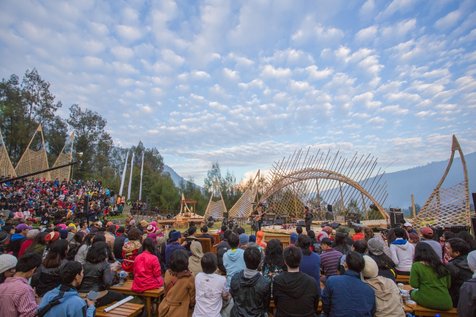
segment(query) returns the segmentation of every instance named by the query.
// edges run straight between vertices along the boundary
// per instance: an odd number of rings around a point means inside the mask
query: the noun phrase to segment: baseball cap
[[[411,223],[407,222],[405,222],[403,226],[406,227],[412,227],[413,225]]]
[[[433,234],[433,230],[429,227],[424,227],[420,229],[421,234],[425,236],[432,236]]]

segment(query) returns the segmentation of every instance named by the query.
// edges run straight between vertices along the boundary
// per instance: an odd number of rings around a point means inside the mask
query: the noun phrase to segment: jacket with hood
[[[401,296],[398,288],[394,281],[388,278],[380,276],[375,277],[367,279],[364,281],[371,286],[375,293],[376,303],[376,308],[375,317],[405,317],[405,313],[403,309],[403,305]]]
[[[59,304],[52,307],[43,317],[54,317],[58,316],[71,317],[93,317],[95,314],[95,308],[93,305],[88,307],[84,299],[80,297],[76,289],[71,288],[65,292],[63,297],[59,300],[60,302]],[[60,285],[45,294],[40,303],[39,308],[40,309],[44,307],[57,296],[60,292]]]
[[[146,250],[141,253],[135,260],[133,270],[134,277],[132,285],[132,291],[141,293],[147,290],[153,289],[157,289],[163,286],[164,282],[161,273],[161,267],[157,256],[153,254]]]
[[[316,317],[316,309],[319,298],[319,289],[314,279],[305,273],[299,272],[282,272],[274,278],[272,286],[274,301],[276,305],[276,317]]]
[[[236,249],[231,249],[226,252],[223,257],[223,263],[226,270],[227,288],[229,288],[233,275],[245,269],[246,267],[244,260],[244,250],[238,248]]]
[[[202,272],[201,261],[201,260],[203,256],[203,252],[201,243],[198,241],[192,241],[190,247],[191,255],[189,258],[189,270],[195,275],[196,275],[200,272]]]
[[[476,317],[476,273],[475,277],[465,282],[462,286],[460,290],[460,299],[458,305],[458,309],[457,309],[459,316]]]
[[[406,240],[401,238],[397,238],[397,239],[393,241],[390,245],[391,258],[393,262],[394,262],[396,266],[396,270],[403,272],[410,272],[413,262],[414,251],[415,249],[413,245]]]
[[[462,255],[464,256],[459,256],[449,261],[447,267],[450,273],[451,277],[451,286],[449,290],[453,303],[453,308],[458,306],[459,297],[460,293],[460,289],[464,282],[472,278],[473,273],[469,267],[467,259],[467,255]]]
[[[26,239],[27,238],[23,235],[19,233],[16,233],[11,236],[9,246],[8,244],[9,251],[11,251],[12,252],[14,256],[18,258],[18,254],[22,244]]]
[[[244,270],[234,275],[231,280],[230,289],[230,293],[233,297],[234,303],[230,316],[233,317],[262,317],[266,316],[269,304],[270,290],[270,284],[258,271],[250,278],[245,277]]]

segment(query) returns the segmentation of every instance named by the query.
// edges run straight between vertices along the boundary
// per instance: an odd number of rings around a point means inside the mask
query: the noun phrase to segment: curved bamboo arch
[[[455,223],[442,223],[449,219],[458,221],[460,220],[464,221],[465,226],[470,224],[470,208],[469,185],[469,181],[466,162],[462,149],[455,135],[453,135],[452,138],[451,155],[444,173],[437,185],[425,203],[417,217],[413,220],[417,227],[429,224],[457,224]],[[464,189],[464,208],[460,209],[454,207],[449,210],[443,211],[441,207],[440,195],[441,195],[440,191],[442,186],[452,167],[456,151],[458,151],[463,169],[463,175],[464,179],[463,183]],[[436,206],[434,205],[433,200],[436,199]]]
[[[276,192],[286,187],[295,183],[311,179],[321,179],[332,180],[344,183],[356,189],[369,199],[376,207],[385,220],[389,219],[388,215],[376,199],[364,188],[357,182],[344,175],[337,172],[325,169],[306,168],[282,176],[280,180],[272,185],[261,197],[259,201],[263,202]]]

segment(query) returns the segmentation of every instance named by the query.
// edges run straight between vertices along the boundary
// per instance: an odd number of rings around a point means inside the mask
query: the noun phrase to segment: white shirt
[[[414,249],[413,245],[407,241],[405,244],[390,244],[391,258],[396,265],[396,270],[404,272],[410,272],[413,263]],[[402,240],[404,239],[398,238],[395,240]]]
[[[214,273],[212,274],[208,274],[201,272],[195,276],[196,300],[194,311],[192,317],[220,317],[220,313],[222,306],[222,294],[225,294],[226,281],[225,277]]]

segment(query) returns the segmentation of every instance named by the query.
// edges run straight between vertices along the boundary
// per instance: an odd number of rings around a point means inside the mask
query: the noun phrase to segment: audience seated
[[[460,289],[460,293],[458,305],[457,307],[459,316],[463,316],[474,317],[476,316],[476,251],[473,251],[468,254],[467,259],[469,267],[473,273],[472,278],[463,283]]]
[[[387,256],[384,252],[384,243],[380,239],[376,238],[372,238],[367,241],[368,249],[368,255],[377,263],[378,269],[378,275],[388,278],[394,281],[396,277],[395,268],[395,264],[390,257]]]
[[[15,273],[15,268],[18,262],[17,258],[10,254],[1,254],[0,257],[0,284],[4,282],[6,278],[11,277],[13,277]]]
[[[201,260],[203,256],[202,244],[198,241],[192,241],[190,245],[190,250],[191,254],[189,258],[189,270],[195,275],[202,271],[201,262]]]
[[[342,253],[332,248],[332,241],[328,238],[323,238],[321,242],[321,247],[322,253],[320,254],[321,268],[322,273],[321,277],[321,281],[324,282],[329,277],[338,274],[338,268],[340,260],[343,255]]]
[[[299,268],[301,272],[305,273],[312,277],[316,281],[316,285],[320,288],[320,264],[321,262],[320,257],[318,254],[311,251],[311,239],[306,235],[301,235],[298,239],[298,245],[302,251],[302,257]]]
[[[435,240],[433,240],[433,230],[429,227],[424,227],[420,229],[421,240],[420,238],[420,242],[428,243],[433,249],[438,256],[443,262],[443,249],[440,243]]]
[[[267,248],[265,249],[265,253],[262,271],[264,278],[270,281],[277,275],[286,270],[286,266],[284,262],[283,253],[283,249],[281,241],[277,239],[271,239],[267,244]]]
[[[449,290],[453,303],[453,307],[457,307],[459,299],[459,292],[460,288],[464,282],[472,278],[473,273],[468,265],[467,256],[470,250],[470,246],[463,240],[459,238],[453,238],[446,241],[446,248],[448,253],[452,259],[448,262],[447,267],[450,273],[451,277],[451,286]]]
[[[420,242],[416,246],[415,251],[414,262],[411,268],[410,281],[410,285],[414,288],[411,292],[411,298],[420,305],[431,309],[448,310],[452,308],[452,300],[448,290],[451,282],[451,278],[448,270],[443,264],[432,248],[429,244]]]
[[[391,260],[396,264],[396,270],[397,274],[405,275],[409,275],[412,266],[415,247],[406,239],[406,233],[404,229],[400,228],[396,228],[394,232],[395,232],[396,239],[390,244]]]
[[[134,277],[132,286],[132,290],[140,293],[152,289],[157,289],[163,286],[164,283],[161,272],[161,267],[157,256],[155,252],[156,248],[155,242],[151,238],[146,238],[142,245],[142,253],[138,255],[134,261],[134,265],[133,272]]]
[[[315,279],[308,275],[299,271],[299,268],[302,257],[302,252],[300,248],[293,246],[289,246],[284,250],[283,255],[287,270],[282,272],[274,278],[272,294],[276,307],[276,317],[285,317],[289,316],[304,317],[313,317],[317,316],[316,312],[316,308],[318,304],[320,291]]]
[[[244,254],[244,250],[238,248],[239,242],[239,237],[236,233],[231,233],[228,241],[230,248],[223,256],[223,264],[225,268],[226,272],[227,286],[229,289],[231,280],[233,275],[245,269]]]

